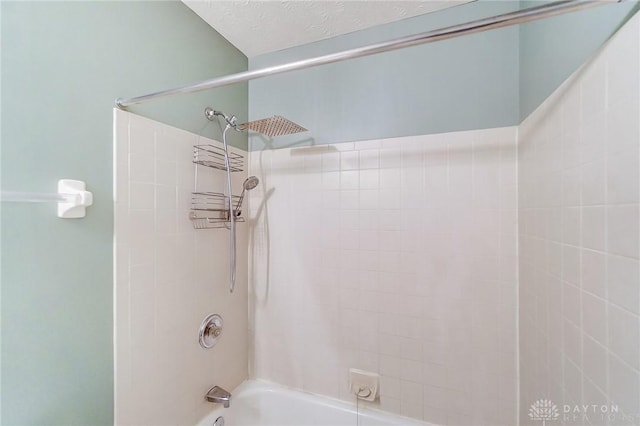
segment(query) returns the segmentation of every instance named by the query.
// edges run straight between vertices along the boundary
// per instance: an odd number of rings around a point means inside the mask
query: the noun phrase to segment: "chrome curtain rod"
[[[234,84],[278,74],[342,61],[433,42],[449,39],[466,35],[533,21],[605,4],[621,2],[625,0],[561,0],[555,2],[465,23],[425,32],[371,45],[317,57],[292,62],[251,71],[242,72],[221,77],[206,80],[191,84],[146,95],[126,99],[118,98],[115,102],[117,107],[123,108],[165,97],[181,94],[191,93]]]

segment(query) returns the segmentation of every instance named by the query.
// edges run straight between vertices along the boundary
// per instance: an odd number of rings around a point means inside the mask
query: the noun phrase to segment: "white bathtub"
[[[387,426],[395,425],[410,426],[428,426],[428,423],[375,410],[360,407],[358,416],[354,404],[298,391],[294,391],[268,382],[250,380],[244,382],[232,392],[231,407],[226,409],[219,405],[208,415],[199,422],[197,426],[212,426],[218,417],[224,417],[225,426],[235,426],[239,425],[248,426],[278,425],[303,426],[311,425],[318,426]]]

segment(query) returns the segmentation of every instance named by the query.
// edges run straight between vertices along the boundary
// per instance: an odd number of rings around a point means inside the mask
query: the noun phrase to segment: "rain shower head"
[[[307,129],[281,116],[274,116],[267,118],[253,121],[237,126],[243,130],[251,130],[262,134],[269,137],[288,135],[307,131]]]

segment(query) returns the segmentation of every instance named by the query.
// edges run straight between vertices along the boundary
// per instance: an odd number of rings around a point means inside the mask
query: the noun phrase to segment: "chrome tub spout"
[[[210,389],[205,396],[206,400],[210,402],[223,404],[224,408],[229,408],[231,401],[231,393],[218,386],[215,386]]]

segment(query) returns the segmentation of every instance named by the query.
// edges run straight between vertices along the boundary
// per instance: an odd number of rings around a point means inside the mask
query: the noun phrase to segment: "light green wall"
[[[249,112],[251,120],[279,113],[312,130],[308,133],[268,141],[258,136],[251,136],[251,149],[330,143],[517,125],[536,108],[568,77],[592,55],[638,8],[638,2],[630,0],[621,4],[612,4],[531,23],[325,66],[252,81],[249,85]],[[348,49],[541,4],[541,1],[503,1],[479,0],[464,5],[253,58],[249,62],[250,70]]]
[[[83,220],[66,220],[55,218],[55,205],[2,203],[2,313],[2,419],[2,425],[113,425],[113,333],[112,246],[113,234],[112,187],[112,111],[114,98],[134,96],[215,76],[244,71],[247,67],[247,59],[180,2],[15,2],[1,1],[2,119],[1,141],[2,189],[54,193],[58,178],[84,179],[94,194],[94,203]],[[220,90],[178,97],[129,110],[197,133],[205,123],[201,112],[207,104],[247,118],[247,85]],[[235,146],[246,146],[246,140],[235,139]]]
[[[518,28],[511,27],[324,66],[251,81],[249,85],[249,110],[251,119],[277,114],[284,115],[310,129],[311,133],[274,139],[273,146],[320,144],[508,126],[518,123]],[[253,58],[249,60],[250,70],[262,67],[339,51],[512,11],[518,9],[518,1],[478,1],[436,12]],[[260,137],[251,137],[251,149],[262,149],[264,143]]]
[[[637,11],[638,3],[634,1],[627,1],[620,4],[611,4],[560,16],[520,25],[520,54],[520,77],[519,82],[520,108],[520,121],[524,120],[533,111],[565,80],[589,58],[625,21]],[[546,3],[541,1],[521,1],[521,9]]]

